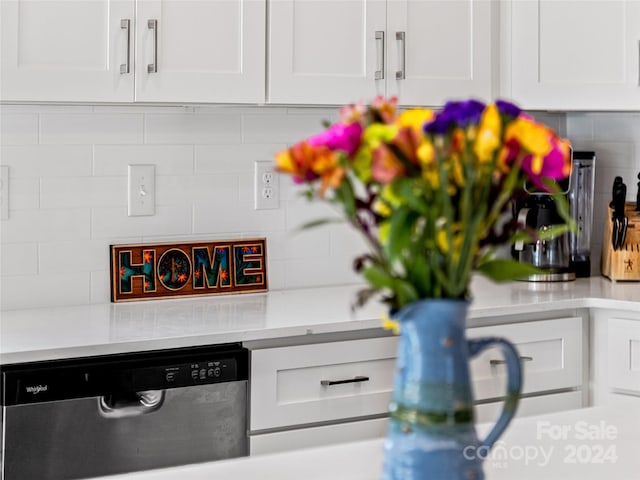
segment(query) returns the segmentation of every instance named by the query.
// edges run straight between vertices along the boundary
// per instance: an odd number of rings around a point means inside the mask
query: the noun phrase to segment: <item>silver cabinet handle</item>
[[[400,42],[400,47],[401,47],[399,55],[400,61],[400,70],[396,71],[396,80],[405,80],[405,73],[406,51],[406,33],[402,31],[398,31],[400,32],[396,32],[396,40]]]
[[[126,63],[120,65],[120,74],[126,74],[130,73],[130,46],[131,48],[130,41],[130,19],[121,19],[120,28],[126,31]]]
[[[158,21],[155,19],[149,19],[148,22],[148,29],[153,30],[154,34],[154,38],[153,42],[154,46],[153,55],[153,63],[147,64],[147,73],[157,73],[158,61]]]
[[[374,80],[380,80],[384,79],[385,61],[385,50],[384,31],[376,31],[375,36],[377,51],[377,69],[374,74]]]
[[[506,363],[505,360],[500,360],[502,359],[497,360],[493,359],[491,360],[490,361],[490,365],[502,365]],[[527,356],[520,356],[520,361],[523,362],[533,361],[533,357]]]
[[[370,380],[370,378],[365,376],[355,376],[355,377],[351,379],[337,380],[321,380],[320,384],[323,386],[328,386],[342,384],[352,383],[356,383],[368,381]]]

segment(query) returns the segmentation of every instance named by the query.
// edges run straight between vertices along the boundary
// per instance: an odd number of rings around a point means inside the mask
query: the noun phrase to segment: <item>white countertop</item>
[[[633,405],[622,408],[589,408],[519,419],[514,421],[489,455],[484,465],[486,480],[573,480],[637,480],[640,476],[640,456],[637,449],[640,444],[640,412],[633,410]],[[203,480],[219,479],[250,480],[274,479],[283,480],[380,480],[383,439],[371,440],[289,452],[147,471],[138,473],[101,477],[105,480]],[[483,435],[491,425],[480,425],[477,430]]]
[[[351,305],[360,286],[337,286],[250,294],[148,301],[6,311],[0,313],[0,364],[4,364],[211,344],[271,339],[294,336],[362,330],[381,327],[380,316],[386,311],[382,304],[371,302],[363,308],[352,311]],[[572,282],[539,284],[524,282],[494,284],[483,278],[475,278],[472,284],[473,301],[470,308],[469,326],[485,325],[489,317],[574,308],[609,308],[640,312],[640,283],[613,283],[604,278],[594,277]]]

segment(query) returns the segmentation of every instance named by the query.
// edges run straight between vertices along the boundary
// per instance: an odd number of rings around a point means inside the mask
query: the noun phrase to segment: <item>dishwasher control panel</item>
[[[0,371],[0,405],[13,405],[145,391],[150,390],[159,390],[236,381],[248,380],[248,350],[239,346],[230,347],[196,347],[166,351],[158,351],[136,354],[127,354],[63,361],[43,362],[11,366],[1,366]]]
[[[130,371],[125,375],[127,383],[148,386],[148,389],[156,389],[182,387],[186,386],[224,382],[236,380],[238,376],[237,361],[233,358],[195,361],[186,363],[144,368]]]

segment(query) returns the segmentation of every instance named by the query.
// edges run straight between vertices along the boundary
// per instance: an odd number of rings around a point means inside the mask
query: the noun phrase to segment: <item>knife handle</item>
[[[636,195],[636,212],[640,212],[640,182],[638,182],[638,192]],[[640,172],[638,175],[638,180],[640,180]]]

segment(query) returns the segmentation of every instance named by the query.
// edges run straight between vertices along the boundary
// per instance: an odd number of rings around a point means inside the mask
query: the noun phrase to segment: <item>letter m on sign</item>
[[[224,245],[218,246],[214,245],[211,249],[211,254],[208,246],[194,247],[192,251],[194,268],[193,283],[193,288],[197,289],[227,287],[231,287],[230,257],[231,245]]]

